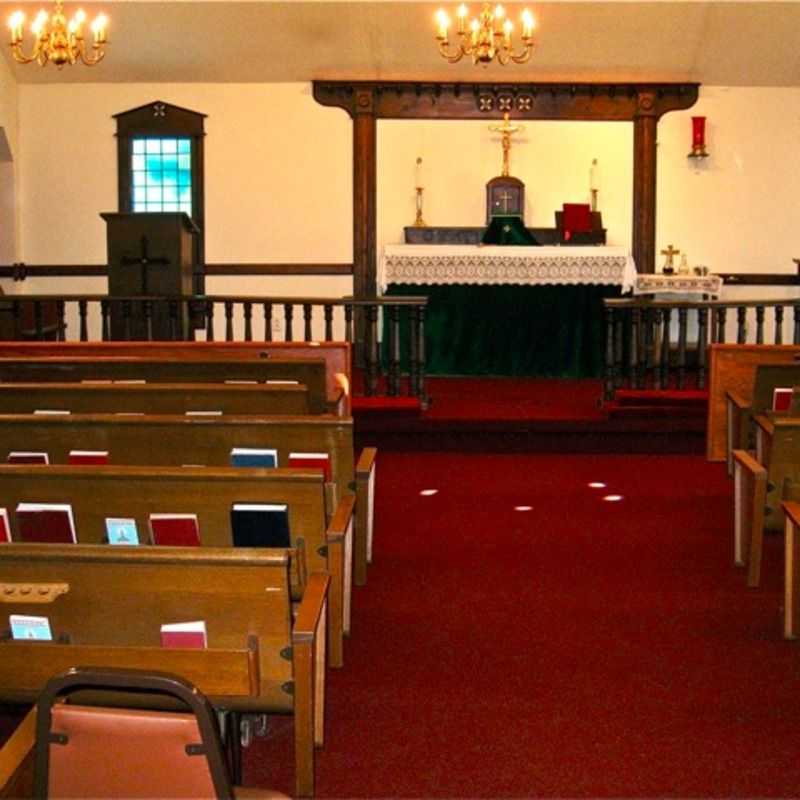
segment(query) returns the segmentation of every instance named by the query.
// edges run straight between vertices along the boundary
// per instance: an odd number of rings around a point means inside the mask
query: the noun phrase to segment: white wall
[[[5,60],[0,56],[0,264],[13,262],[16,258],[17,223],[16,206],[16,188],[18,124],[17,114],[18,106],[18,95],[17,84]]]

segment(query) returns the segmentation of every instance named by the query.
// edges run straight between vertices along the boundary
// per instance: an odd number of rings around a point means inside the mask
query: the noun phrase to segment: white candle
[[[419,188],[423,187],[422,157],[417,157],[415,165],[415,187]]]
[[[590,191],[599,191],[599,176],[597,163],[597,159],[593,159],[591,164],[589,177],[590,183]]]

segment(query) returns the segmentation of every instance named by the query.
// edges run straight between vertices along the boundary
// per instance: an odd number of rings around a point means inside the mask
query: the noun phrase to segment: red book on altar
[[[318,468],[322,470],[324,474],[325,481],[331,481],[331,471],[330,458],[328,453],[311,453],[293,452],[289,454],[288,465],[291,468]]]
[[[591,223],[591,208],[589,204],[584,204],[564,203],[562,207],[562,224],[565,241],[569,241],[573,233],[586,232],[590,232],[592,228]]]
[[[108,451],[95,451],[71,450],[68,455],[68,464],[73,465],[109,465],[109,455]]]
[[[199,525],[197,516],[193,514],[179,514],[155,513],[149,515],[149,523],[153,545],[188,547],[200,546]]]
[[[161,645],[166,648],[182,648],[203,649],[207,647],[207,635],[205,621],[168,624],[162,625],[160,629]]]
[[[20,541],[42,543],[73,543],[77,542],[74,520],[71,505],[67,504],[35,503],[19,503],[16,508],[17,526]]]
[[[783,387],[773,389],[773,398],[772,409],[773,411],[784,412],[790,410],[793,392],[792,387]]]

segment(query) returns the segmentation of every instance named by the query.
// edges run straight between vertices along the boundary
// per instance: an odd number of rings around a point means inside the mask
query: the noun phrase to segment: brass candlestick
[[[423,218],[423,196],[424,188],[420,186],[416,186],[416,218],[414,223],[414,227],[425,227],[427,226]]]
[[[598,205],[597,201],[598,195],[598,189],[590,189],[591,197],[591,211],[595,213],[598,209]]]

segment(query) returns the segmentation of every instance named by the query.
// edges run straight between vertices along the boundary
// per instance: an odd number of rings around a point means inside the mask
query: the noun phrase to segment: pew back
[[[324,413],[327,409],[325,362],[321,359],[229,361],[220,359],[179,361],[167,359],[139,358],[114,358],[103,356],[88,358],[71,358],[59,357],[26,359],[0,358],[0,383],[41,383],[46,382],[79,383],[83,381],[110,380],[144,380],[155,383],[223,383],[227,381],[295,381],[308,387],[310,413]]]
[[[30,414],[37,410],[67,410],[73,413],[128,413],[181,414],[191,411],[221,411],[225,414],[282,414],[301,415],[309,413],[308,392],[304,385],[234,385],[197,383],[181,384],[103,384],[15,383],[0,385],[0,413],[13,414]]]
[[[326,365],[326,384],[329,401],[337,398],[340,392],[340,379],[336,376],[345,376],[347,381],[351,381],[351,345],[346,342],[1,342],[0,347],[0,357],[32,358],[57,356],[110,357],[121,356],[159,358],[176,360],[197,359],[251,360],[256,359],[299,359],[324,360]],[[349,404],[342,411],[349,415]]]

